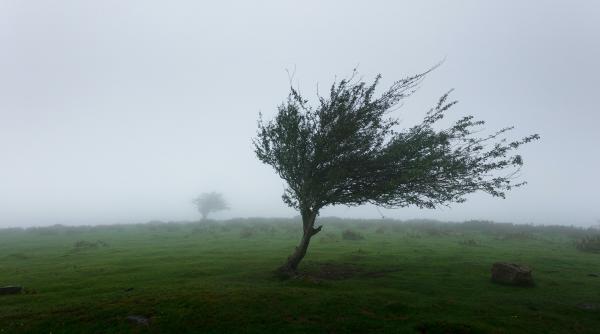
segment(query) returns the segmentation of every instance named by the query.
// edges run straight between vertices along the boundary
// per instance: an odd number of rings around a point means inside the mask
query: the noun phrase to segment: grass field
[[[15,284],[26,287],[22,295],[0,295],[0,333],[92,333],[96,332],[173,333],[482,333],[600,333],[600,253],[579,251],[574,244],[580,238],[598,232],[567,227],[540,227],[474,222],[447,224],[425,221],[342,220],[330,218],[320,220],[326,227],[314,238],[302,266],[303,278],[280,281],[271,272],[290,254],[300,237],[300,223],[292,219],[259,219],[196,223],[156,223],[94,227],[61,227],[0,230],[0,286]],[[531,266],[536,286],[528,288],[493,284],[490,280],[491,264],[497,261],[509,261]],[[149,320],[147,324],[132,322],[127,316],[139,316]],[[354,232],[359,240],[347,240],[342,237],[347,230]]]

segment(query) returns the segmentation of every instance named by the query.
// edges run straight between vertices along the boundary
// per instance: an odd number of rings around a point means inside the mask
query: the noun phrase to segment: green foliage
[[[420,124],[401,131],[397,130],[398,120],[388,116],[402,100],[410,96],[429,71],[423,73],[397,81],[381,94],[375,94],[381,76],[377,76],[373,83],[369,84],[356,78],[355,74],[350,78],[333,83],[326,97],[319,96],[318,104],[314,107],[293,87],[287,100],[278,107],[278,112],[273,120],[266,122],[260,116],[257,136],[254,141],[256,155],[262,162],[271,166],[288,185],[283,196],[284,202],[304,213],[318,213],[321,208],[330,205],[357,205],[369,203],[387,207],[401,207],[411,205],[429,208],[465,200],[465,195],[479,190],[503,198],[506,191],[525,183],[512,183],[523,161],[520,155],[513,154],[520,146],[539,138],[537,134],[509,142],[502,136],[513,127],[508,127],[483,137],[477,136],[484,122],[476,120],[471,116],[461,118],[448,128],[440,130],[435,129],[436,124],[457,101],[448,101],[448,94],[443,95]]]

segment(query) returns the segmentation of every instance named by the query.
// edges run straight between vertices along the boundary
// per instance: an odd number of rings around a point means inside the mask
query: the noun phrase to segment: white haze
[[[60,224],[96,224],[199,219],[190,199],[203,191],[222,191],[233,209],[214,215],[214,218],[297,215],[280,201],[284,184],[274,172],[255,158],[251,143],[259,110],[269,119],[288,92],[288,76],[285,69],[296,70],[293,83],[312,99],[318,86],[323,92],[334,78],[350,74],[356,65],[366,80],[381,72],[384,87],[396,79],[425,70],[445,58],[445,63],[427,78],[418,92],[396,113],[406,128],[419,120],[444,92],[454,87],[453,97],[461,102],[449,113],[452,120],[469,113],[487,121],[487,132],[515,124],[514,137],[538,132],[543,139],[522,149],[525,165],[520,175],[530,184],[512,192],[505,200],[474,193],[466,203],[436,210],[402,209],[381,211],[386,217],[451,220],[486,219],[519,223],[592,225],[600,219],[599,196],[600,134],[597,96],[600,85],[600,5],[593,1],[218,1],[0,1],[0,227]],[[378,218],[379,214],[373,205],[352,208],[336,207],[323,210],[322,216]]]

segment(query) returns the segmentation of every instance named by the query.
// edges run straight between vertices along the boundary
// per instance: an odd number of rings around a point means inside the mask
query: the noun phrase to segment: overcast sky
[[[600,5],[595,1],[152,1],[14,1],[0,0],[0,227],[60,224],[98,224],[199,219],[190,199],[203,191],[222,191],[233,209],[213,217],[292,216],[297,214],[280,201],[284,185],[272,169],[256,160],[251,143],[259,110],[269,119],[289,90],[287,70],[296,68],[294,84],[310,97],[337,77],[348,75],[356,65],[366,80],[382,73],[382,88],[398,79],[424,70],[445,58],[446,62],[426,79],[418,92],[396,113],[405,128],[420,120],[441,94],[454,87],[453,98],[459,100],[448,116],[453,119],[470,114],[487,121],[486,132],[515,124],[514,138],[537,132],[543,139],[522,149],[525,165],[520,175],[530,184],[514,191],[504,200],[481,194],[469,195],[469,202],[437,210],[409,208],[381,211],[385,216],[402,219],[427,218],[450,220],[486,219],[522,223],[591,225],[600,220],[600,142],[598,97],[600,86]],[[324,210],[321,216],[380,217],[374,206],[336,207]]]

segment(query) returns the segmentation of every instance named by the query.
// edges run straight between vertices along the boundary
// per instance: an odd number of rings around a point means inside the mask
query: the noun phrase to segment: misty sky
[[[591,225],[600,220],[600,142],[598,97],[600,86],[600,3],[593,1],[234,1],[0,1],[0,227],[60,224],[98,224],[199,219],[191,199],[202,192],[215,190],[224,193],[232,209],[213,217],[292,216],[297,214],[282,203],[283,181],[267,166],[256,160],[251,143],[259,110],[269,119],[287,94],[289,83],[286,69],[297,69],[293,81],[311,99],[337,77],[348,75],[356,65],[368,81],[378,73],[383,74],[382,88],[395,80],[424,70],[445,58],[446,62],[426,79],[418,92],[396,113],[405,128],[417,123],[442,94],[454,87],[452,97],[460,102],[449,113],[450,120],[469,114],[486,121],[486,132],[514,124],[513,138],[538,132],[543,138],[521,150],[525,163],[520,176],[530,184],[514,191],[504,200],[481,194],[470,195],[468,202],[437,210],[409,208],[381,211],[386,217],[452,220],[485,219],[522,223]],[[380,216],[374,206],[327,208],[320,215],[376,218]]]

